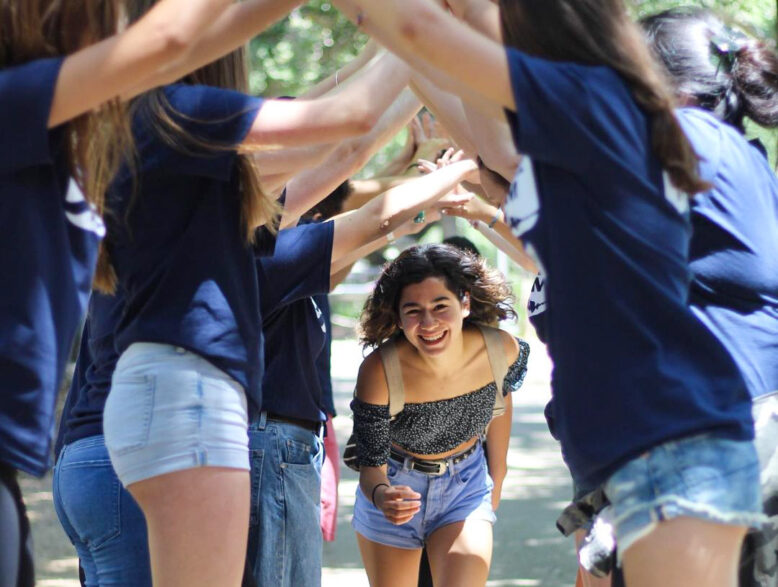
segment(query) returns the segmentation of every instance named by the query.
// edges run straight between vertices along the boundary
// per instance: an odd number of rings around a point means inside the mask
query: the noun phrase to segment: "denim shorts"
[[[104,411],[104,434],[111,461],[121,482],[125,485],[175,471],[206,466],[249,470],[247,400],[242,386],[228,375],[198,355],[179,347],[154,343],[134,343],[121,355],[113,375],[112,386]]]
[[[759,483],[759,463],[753,441],[730,440],[708,433],[667,442],[657,446],[623,466],[607,480],[603,490],[612,504],[612,519],[620,555],[641,538],[649,534],[661,521],[679,517],[692,517],[723,524],[751,527],[758,527],[764,522]]]
[[[392,524],[363,494],[358,487],[357,491],[352,526],[361,535],[374,542],[399,548],[410,549],[422,548],[427,538],[438,529],[449,524],[470,520],[483,520],[491,524],[497,521],[490,502],[493,484],[488,472],[483,447],[479,442],[476,451],[460,462],[449,466],[444,474],[435,476],[409,469],[407,462],[400,462],[390,459],[387,464],[387,475],[391,485],[404,485],[410,487],[422,496],[420,511],[407,523],[400,525]]]

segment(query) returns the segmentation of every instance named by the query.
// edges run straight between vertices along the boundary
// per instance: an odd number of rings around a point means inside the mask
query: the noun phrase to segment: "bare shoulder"
[[[356,387],[356,395],[362,402],[379,405],[388,405],[388,390],[385,373],[380,352],[377,348],[367,356],[360,365]]]
[[[505,354],[509,364],[513,363],[518,358],[520,350],[518,340],[511,334],[504,330],[499,329],[500,336],[502,341]]]

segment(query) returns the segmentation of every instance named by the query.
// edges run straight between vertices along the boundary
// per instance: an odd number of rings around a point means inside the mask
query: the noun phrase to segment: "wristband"
[[[381,486],[385,486],[390,489],[390,485],[386,483],[381,482],[381,483],[376,484],[373,489],[371,495],[371,501],[375,507],[377,507],[374,499],[376,490]]]
[[[496,224],[499,220],[500,216],[502,212],[499,207],[497,210],[495,214],[488,224],[487,223],[488,228],[493,229]]]

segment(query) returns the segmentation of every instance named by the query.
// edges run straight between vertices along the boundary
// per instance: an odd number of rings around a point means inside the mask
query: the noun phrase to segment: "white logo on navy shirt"
[[[547,307],[547,302],[545,290],[545,277],[541,272],[536,277],[533,283],[529,297],[527,308],[530,316],[536,316],[546,311]]]
[[[534,170],[531,158],[525,155],[522,159],[509,191],[504,208],[507,222],[515,236],[520,238],[536,225],[540,214],[540,202]],[[533,246],[525,241],[525,251],[544,273],[543,266]]]
[[[91,232],[100,238],[104,237],[106,232],[104,223],[94,207],[87,202],[82,191],[74,179],[70,178],[65,200],[65,215],[68,221],[75,226],[83,230]]]
[[[665,197],[676,209],[680,214],[684,215],[688,213],[690,208],[688,195],[677,188],[673,185],[668,174],[664,171],[663,175],[664,193]]]

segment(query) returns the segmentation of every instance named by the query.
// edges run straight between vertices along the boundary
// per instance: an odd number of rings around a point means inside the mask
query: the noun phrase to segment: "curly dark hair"
[[[444,280],[446,287],[461,300],[468,293],[470,297],[470,314],[464,321],[465,325],[477,323],[488,325],[500,320],[517,317],[512,307],[513,297],[511,288],[499,271],[488,266],[483,258],[449,245],[439,244],[430,244],[410,247],[404,251],[393,261],[386,265],[362,311],[359,330],[360,342],[366,347],[375,347],[400,332],[398,304],[403,290],[408,285],[419,283],[430,277],[438,277]]]

